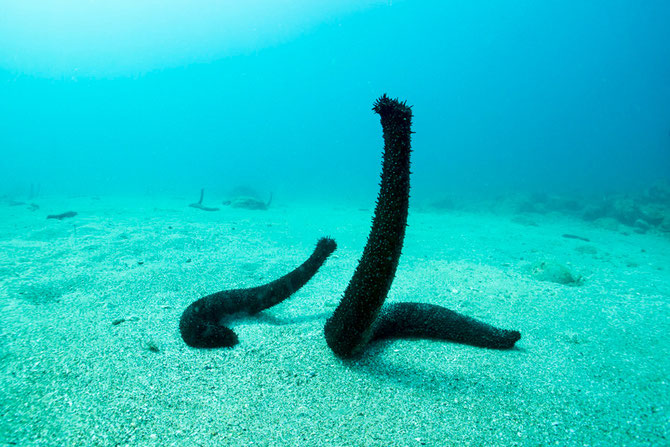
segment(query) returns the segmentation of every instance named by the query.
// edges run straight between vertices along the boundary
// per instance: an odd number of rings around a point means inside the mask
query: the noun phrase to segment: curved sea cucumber
[[[371,339],[406,336],[438,338],[492,348],[511,348],[520,337],[519,332],[499,329],[439,306],[417,303],[398,303],[382,308],[395,274],[403,243],[408,216],[412,110],[404,103],[384,95],[375,102],[373,110],[380,115],[384,140],[383,164],[380,188],[371,229],[363,254],[340,303],[331,317],[327,320],[324,330],[327,343],[336,355],[343,357],[354,356]]]
[[[186,308],[181,317],[179,326],[182,338],[190,347],[203,348],[232,347],[238,343],[238,338],[233,330],[221,324],[220,320],[224,317],[241,312],[253,315],[285,300],[304,285],[317,271],[336,247],[335,240],[328,238],[321,238],[312,254],[304,263],[289,273],[276,280],[261,286],[245,289],[224,290],[201,298],[194,302]]]
[[[204,196],[204,188],[201,188],[200,197],[198,202],[196,203],[189,204],[189,206],[195,208],[200,209],[204,211],[218,211],[219,209],[220,208],[212,207],[207,207],[203,205],[202,204]]]

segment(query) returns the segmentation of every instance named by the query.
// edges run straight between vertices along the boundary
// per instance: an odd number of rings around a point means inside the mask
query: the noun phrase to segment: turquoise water
[[[0,146],[2,157],[0,191],[13,195],[27,194],[31,183],[40,185],[42,193],[115,193],[176,192],[196,195],[200,186],[219,193],[243,183],[288,200],[306,195],[321,200],[375,194],[381,144],[378,119],[369,109],[382,92],[406,100],[414,106],[413,192],[418,199],[467,192],[533,191],[590,193],[621,192],[643,188],[670,177],[670,5],[664,1],[516,2],[362,1],[328,2],[254,1],[236,6],[213,1],[118,2],[53,2],[3,0],[0,18]]]
[[[356,1],[72,0],[0,0],[0,445],[203,446],[619,446],[663,445],[670,436],[670,84],[670,3],[661,1]],[[382,129],[371,105],[384,93],[412,104],[411,198],[405,227],[407,163],[387,164],[387,191],[372,237],[368,238],[381,167]],[[380,320],[401,339],[368,341],[364,325],[360,356],[344,360],[333,354],[338,332],[348,337],[348,316],[336,330],[325,330],[358,270],[373,286],[355,286],[354,313],[379,285],[392,287],[371,331],[376,337]],[[485,349],[453,333],[446,308],[514,333],[512,349]],[[306,285],[293,291],[315,261],[280,283],[270,283],[301,265],[324,235],[337,241],[337,248]],[[184,340],[203,345],[200,323],[221,318],[240,340],[222,349],[193,349]],[[261,297],[271,307],[251,316],[236,311],[257,309]],[[198,298],[236,289],[215,296],[201,309]]]

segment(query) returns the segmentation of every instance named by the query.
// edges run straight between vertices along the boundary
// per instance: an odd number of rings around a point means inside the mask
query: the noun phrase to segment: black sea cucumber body
[[[397,337],[417,337],[447,340],[489,348],[510,349],[520,338],[520,332],[500,329],[437,305],[410,302],[396,303],[383,306],[394,277],[403,245],[408,214],[410,181],[410,151],[412,111],[406,104],[383,95],[375,104],[373,110],[380,115],[384,140],[383,163],[380,188],[371,229],[363,254],[340,303],[326,323],[324,330],[327,343],[336,355],[344,358],[354,356],[370,340]]]
[[[408,213],[410,178],[411,127],[412,115],[410,107],[399,101],[383,95],[374,105],[373,110],[380,115],[384,141],[383,163],[380,188],[371,229],[363,254],[340,303],[331,317],[327,321],[324,329],[327,343],[336,354],[343,357],[350,356],[362,347],[372,336],[371,329],[390,288],[395,274],[403,243]]]
[[[77,215],[77,212],[72,211],[68,211],[60,214],[53,215],[49,215],[48,214],[47,219],[54,219],[61,220],[65,218],[73,217]]]
[[[328,257],[336,248],[335,240],[328,238],[322,238],[318,242],[313,254],[301,265],[289,273],[276,280],[264,285],[247,289],[224,290],[201,298],[194,302],[186,308],[181,317],[179,326],[182,338],[188,346],[199,348],[232,347],[238,343],[238,338],[234,331],[221,324],[221,319],[229,315],[240,313],[254,314],[273,306],[285,300],[298,290],[313,276]]]
[[[498,328],[441,306],[426,303],[406,302],[396,302],[384,306],[374,324],[372,339],[398,338],[402,337],[425,338],[450,341],[480,347],[496,349],[511,349],[521,336],[518,331]]]

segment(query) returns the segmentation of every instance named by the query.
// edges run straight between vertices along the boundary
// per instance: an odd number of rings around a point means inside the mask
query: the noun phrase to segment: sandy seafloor
[[[589,223],[556,214],[536,215],[411,209],[403,256],[388,300],[414,300],[440,304],[500,326],[520,330],[523,336],[515,350],[499,351],[430,340],[400,340],[371,344],[359,359],[344,362],[330,353],[323,336],[323,324],[338,302],[364,247],[373,210],[325,204],[278,204],[266,212],[225,208],[210,213],[187,207],[190,198],[43,197],[36,212],[19,206],[0,205],[0,446],[123,446],[294,445],[345,446],[558,445],[563,446],[670,445],[670,236],[659,234],[637,234],[624,227]],[[315,277],[288,301],[234,326],[242,342],[233,349],[195,350],[184,345],[177,330],[180,314],[190,302],[211,291],[259,285],[286,273],[303,261],[323,234],[337,239],[338,249]],[[560,262],[585,279],[578,287],[541,281],[531,275],[531,265],[546,260]],[[73,209],[80,215],[63,221],[45,220],[46,215]],[[565,232],[587,237],[591,242],[562,238]]]

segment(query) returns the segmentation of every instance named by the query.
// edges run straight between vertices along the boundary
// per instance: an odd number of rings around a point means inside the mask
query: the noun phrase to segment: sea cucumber
[[[520,338],[520,333],[516,331],[501,329],[440,306],[426,303],[404,302],[399,302],[386,305],[381,309],[381,313],[374,323],[372,339],[377,339],[406,337],[440,339],[466,344],[479,347],[498,349],[510,349]]]
[[[182,338],[188,346],[199,348],[208,348],[231,347],[238,343],[238,338],[233,330],[221,324],[221,318],[238,313],[256,314],[285,300],[304,285],[317,271],[329,256],[336,248],[335,240],[328,238],[320,238],[311,256],[301,265],[289,273],[276,280],[261,286],[245,289],[224,290],[201,298],[194,302],[186,308],[181,317],[179,326]]]
[[[47,219],[54,219],[61,220],[65,218],[68,218],[73,217],[77,215],[77,212],[72,211],[68,211],[60,214],[54,215],[49,215],[48,214]]]
[[[358,350],[371,338],[371,328],[384,302],[393,280],[402,248],[408,214],[412,110],[405,104],[384,95],[374,103],[373,111],[380,114],[384,141],[383,163],[380,188],[371,229],[363,254],[340,303],[331,317],[327,320],[324,331],[328,345],[338,356],[348,357]]]
[[[580,240],[585,242],[589,242],[591,241],[587,238],[581,236],[570,234],[563,234],[562,237],[570,239],[575,239]]]
[[[404,103],[384,95],[375,102],[373,110],[380,115],[384,141],[383,163],[380,188],[371,229],[363,254],[339,305],[326,323],[324,330],[327,343],[336,355],[345,358],[358,354],[369,340],[382,338],[407,336],[445,339],[490,348],[511,348],[520,337],[520,332],[499,329],[439,306],[417,303],[398,303],[382,308],[395,274],[402,248],[408,216],[412,110]]]
[[[189,206],[195,208],[200,209],[204,211],[218,211],[219,209],[220,208],[212,207],[207,207],[203,205],[202,206],[202,202],[204,197],[204,188],[202,188],[200,193],[200,197],[198,202],[196,203],[189,204]]]

